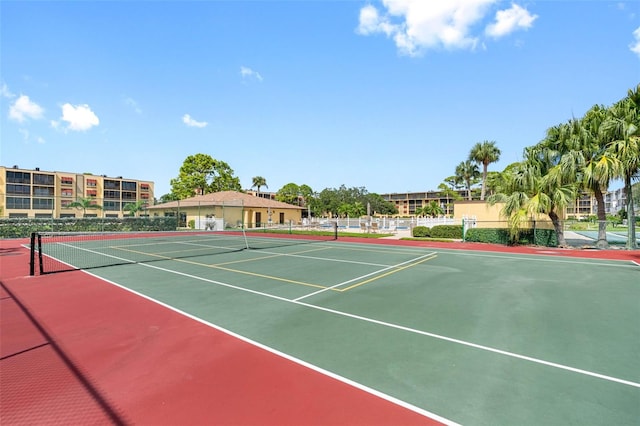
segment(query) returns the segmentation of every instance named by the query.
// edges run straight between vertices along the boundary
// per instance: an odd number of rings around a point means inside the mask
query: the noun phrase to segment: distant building
[[[426,192],[408,192],[400,193],[380,194],[382,198],[394,204],[400,216],[413,216],[418,211],[433,201],[437,202],[443,210],[445,216],[453,216],[454,210],[454,200],[451,196],[447,196],[441,191],[428,191]],[[466,197],[466,189],[456,191],[461,198]]]
[[[124,209],[126,205],[144,201],[147,206],[153,204],[154,196],[154,182],[102,175],[84,174],[68,172],[46,171],[38,169],[22,169],[17,166],[9,167],[0,166],[0,217],[47,218],[100,217],[127,217],[130,213]],[[90,199],[98,208],[77,209],[68,205],[80,199]]]

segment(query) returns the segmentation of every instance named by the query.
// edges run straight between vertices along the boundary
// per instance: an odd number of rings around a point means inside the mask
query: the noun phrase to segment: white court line
[[[460,426],[458,423],[421,408],[382,392],[327,370],[266,345],[253,340],[186,312],[151,297],[89,272],[83,271],[85,273],[155,303],[186,317],[217,330],[230,336],[297,364],[346,384],[399,406],[449,426]],[[205,281],[225,286],[229,285],[211,280],[203,279]],[[139,264],[156,269],[163,270],[165,269],[149,265]],[[276,298],[285,301],[291,300],[281,298],[274,296]],[[253,293],[261,294],[262,293],[251,291]],[[176,271],[165,270],[169,272],[174,272]],[[177,273],[181,275],[186,275],[188,274]]]
[[[491,254],[461,253],[456,253],[455,250],[450,250],[446,251],[439,251],[438,254],[445,254],[476,257],[484,257],[502,259],[518,260],[523,261],[523,260],[539,262],[564,263],[571,264],[597,266],[629,267],[632,265],[624,264],[628,262],[635,263],[635,261],[611,259],[611,263],[604,263],[595,261],[583,260],[575,260],[544,255],[534,254],[523,254],[522,256],[518,256]]]
[[[225,283],[218,281],[205,278],[148,264],[141,263],[137,265],[163,271],[193,279],[210,283],[273,299],[295,304],[322,311],[383,326],[433,338],[481,350],[506,356],[571,372],[633,387],[640,388],[640,383],[614,377],[544,360],[469,342],[403,326],[348,313],[289,299],[274,295]]]
[[[365,278],[379,274],[389,270],[399,268],[405,265],[410,263],[417,262],[426,257],[431,256],[437,254],[434,252],[394,265],[388,266],[382,269],[360,276],[316,291],[299,297],[292,301],[296,302],[301,300],[344,285],[361,280]]]

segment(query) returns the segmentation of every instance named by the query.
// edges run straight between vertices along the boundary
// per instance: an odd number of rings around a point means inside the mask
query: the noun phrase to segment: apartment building
[[[98,217],[122,217],[131,214],[124,208],[128,204],[132,204],[141,200],[152,206],[154,198],[154,182],[145,181],[85,173],[81,174],[77,173],[50,171],[43,171],[38,168],[32,169],[22,169],[17,166],[9,167],[0,166],[0,217],[49,218]],[[81,199],[91,199],[91,205],[86,208],[73,207],[69,204]]]
[[[587,217],[597,215],[597,202],[594,196],[589,193],[582,193],[574,202],[574,203],[566,207],[566,217],[573,219],[586,219]],[[625,207],[626,194],[623,187],[618,189],[609,191],[604,194],[605,214],[616,215]]]
[[[453,216],[454,206],[454,200],[451,196],[447,196],[441,191],[428,191],[426,192],[411,192],[401,193],[381,194],[381,197],[395,205],[400,216],[413,216],[419,210],[433,201],[437,202],[443,210],[445,216]],[[460,190],[456,191],[462,200],[466,195],[466,190]]]

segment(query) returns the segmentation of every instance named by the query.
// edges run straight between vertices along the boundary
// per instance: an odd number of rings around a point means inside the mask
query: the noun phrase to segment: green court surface
[[[607,241],[612,244],[626,244],[628,237],[626,228],[614,231],[606,231],[606,237]],[[573,231],[583,236],[591,239],[595,241],[598,239],[598,230],[586,230],[584,231]],[[637,243],[640,244],[640,234],[636,239]]]
[[[200,320],[308,364],[460,424],[476,425],[605,424],[627,425],[640,423],[640,266],[632,262],[579,259],[563,257],[449,250],[325,241],[302,244],[285,244],[213,254],[191,252],[201,246],[216,246],[204,239],[171,242],[171,247],[147,238],[136,246],[116,241],[109,245],[109,256],[124,257],[130,252],[153,251],[153,261],[89,269],[92,274]],[[78,250],[96,254],[104,251],[85,242]],[[252,237],[251,247],[259,247],[261,239]],[[186,252],[178,259],[167,259],[182,250]],[[72,257],[60,260],[74,264]]]

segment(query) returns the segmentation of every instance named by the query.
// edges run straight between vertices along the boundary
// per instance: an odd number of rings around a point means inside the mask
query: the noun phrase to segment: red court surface
[[[46,276],[28,277],[28,253],[17,240],[0,241],[0,360],[0,421],[1,425],[66,424],[135,424],[168,425],[231,424],[288,425],[418,425],[439,423],[418,412],[249,343],[80,271]],[[524,253],[640,261],[640,252],[619,250],[566,250],[525,247],[515,248],[476,244],[376,240],[377,244],[420,245],[431,247],[505,251]],[[344,241],[375,242],[345,238]]]

